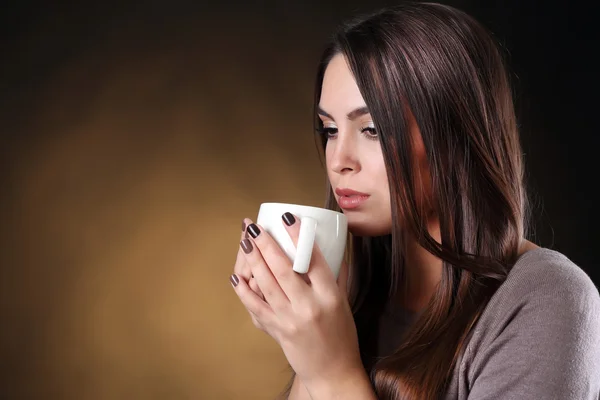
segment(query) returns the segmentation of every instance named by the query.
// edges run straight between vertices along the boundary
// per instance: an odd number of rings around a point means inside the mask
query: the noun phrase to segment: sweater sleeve
[[[471,349],[473,360],[469,375],[469,400],[498,399],[555,399],[600,400],[600,297],[597,289],[585,272],[557,252],[532,263],[522,263],[518,270],[511,272],[502,293],[494,304],[490,304],[491,315],[487,340],[479,343],[476,349]]]

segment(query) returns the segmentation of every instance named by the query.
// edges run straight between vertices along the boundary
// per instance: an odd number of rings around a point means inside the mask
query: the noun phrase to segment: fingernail
[[[260,233],[260,230],[256,224],[253,223],[249,225],[248,224],[247,231],[253,238],[257,238]]]
[[[234,274],[230,276],[230,281],[234,288],[235,287],[238,285],[239,281],[239,279],[236,274]]]
[[[296,221],[294,217],[291,213],[287,212],[282,215],[282,218],[286,225],[290,226],[293,225]]]
[[[241,246],[243,250],[246,254],[249,254],[253,249],[252,243],[247,239],[243,239],[240,243]]]
[[[245,221],[242,221],[242,230],[243,232],[246,228],[246,224]]]

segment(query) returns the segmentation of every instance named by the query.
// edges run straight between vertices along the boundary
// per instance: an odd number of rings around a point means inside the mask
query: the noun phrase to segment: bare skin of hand
[[[253,276],[251,270],[241,246],[239,245],[234,269],[234,273],[239,279],[243,279],[247,284],[251,290],[255,292],[258,297],[264,300],[264,297]],[[250,237],[245,228],[252,222],[248,219],[244,219],[242,222],[242,231],[240,241]],[[253,314],[249,311],[254,326],[261,330],[265,331],[262,326]]]
[[[345,382],[351,377],[366,375],[360,359],[356,329],[346,293],[346,286],[348,270],[346,265],[342,266],[337,282],[318,247],[314,247],[309,270],[305,277],[293,271],[291,262],[273,238],[259,226],[251,223],[247,229],[249,236],[242,239],[232,279],[236,293],[252,317],[255,325],[270,335],[281,347],[290,365],[311,395],[334,382]],[[300,226],[299,218],[290,226],[285,225],[292,240],[296,243]],[[254,279],[256,287],[249,286]]]

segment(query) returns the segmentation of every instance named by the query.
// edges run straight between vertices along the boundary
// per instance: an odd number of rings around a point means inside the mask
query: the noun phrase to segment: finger
[[[237,254],[236,261],[234,268],[234,273],[243,278],[247,281],[251,278],[251,273],[250,268],[243,253],[242,249],[238,245],[238,250]],[[242,230],[240,236],[240,241],[247,237],[246,227],[251,221],[245,217],[242,222]]]
[[[240,279],[236,274],[230,276],[230,281],[236,293],[245,307],[258,324],[259,324],[263,327],[271,326],[277,320],[275,314],[270,306],[260,298],[256,293],[252,291],[244,279]]]
[[[238,256],[241,260],[239,269],[239,273],[235,271],[239,276],[243,276],[246,280],[251,288],[258,296],[264,300],[264,296],[253,278],[250,268],[243,253],[242,248],[238,246]],[[247,225],[252,222],[249,218],[244,218],[242,222],[242,229],[241,234],[240,241],[244,239],[249,237],[248,231],[247,233],[246,229]]]
[[[238,247],[238,256],[241,260],[238,269],[235,270],[235,273],[239,276],[243,276],[248,283],[250,287],[260,298],[265,299],[263,294],[252,275],[250,267],[246,260],[246,258],[241,247]],[[253,221],[248,218],[244,218],[242,222],[242,230],[240,240],[250,237],[245,228]]]
[[[265,301],[264,296],[260,290],[254,278],[252,278],[248,281],[248,285],[253,292],[257,294],[257,295],[261,300]],[[264,331],[265,330],[256,317],[252,312],[248,312],[251,317],[253,323],[255,327]]]
[[[250,238],[241,241],[240,246],[243,250],[247,261],[256,282],[264,296],[266,302],[276,311],[287,308],[290,302],[286,294],[283,290],[267,265],[260,250],[256,247],[256,242]]]
[[[261,330],[266,332],[266,330],[262,325],[252,313],[249,313],[251,317],[252,322],[255,327]]]
[[[249,286],[261,299],[265,300],[264,296],[261,290],[256,281],[256,279],[252,278],[248,281]]]
[[[264,297],[258,286],[253,278],[248,264],[241,248],[238,245],[238,251],[237,256],[236,263],[234,267],[234,272],[238,277],[242,277],[246,281],[247,281],[250,288],[264,301]],[[246,230],[246,226],[252,221],[250,219],[244,218],[242,222],[242,227],[240,237],[240,241],[249,236]],[[264,330],[262,326],[258,321],[255,315],[248,311],[254,325],[259,329]]]
[[[311,257],[309,269],[306,275],[311,283],[314,285],[320,286],[326,289],[331,289],[331,283],[335,282],[334,276],[315,240]],[[287,212],[282,215],[282,219],[286,229],[295,246],[297,246],[301,222],[301,218]]]
[[[295,248],[297,246],[297,242],[299,234],[300,224],[295,222],[298,221],[298,217],[291,213],[287,212],[282,215],[282,219],[285,227],[289,235],[292,240]],[[305,273],[299,273],[298,276],[300,276],[306,283],[310,285],[311,283],[309,276]],[[311,258],[312,261],[312,255]]]
[[[274,278],[289,300],[293,302],[302,301],[308,288],[305,283],[292,268],[292,264],[287,256],[276,241],[259,225],[252,223],[246,228],[256,246],[260,254],[264,264],[269,270]],[[259,286],[268,302],[272,304],[267,293],[267,288],[263,285],[263,281],[259,278],[254,270],[255,264],[251,263],[252,269]],[[270,284],[270,282],[265,283]]]
[[[246,228],[249,222],[246,222],[250,220],[246,218],[243,218],[242,223],[242,227],[240,241],[244,239],[247,235]]]

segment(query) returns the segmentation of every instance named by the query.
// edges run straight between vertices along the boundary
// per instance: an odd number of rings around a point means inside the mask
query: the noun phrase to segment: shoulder
[[[592,392],[597,394],[600,387],[600,377],[593,378],[600,367],[600,296],[597,289],[587,274],[563,254],[546,248],[537,248],[526,253],[515,263],[506,280],[493,295],[473,330],[460,368],[467,373],[467,380],[474,390],[483,390],[486,385],[497,387],[507,392],[516,391],[540,398],[550,398],[559,393],[564,398],[589,398],[578,394]],[[538,387],[534,382],[546,382]]]
[[[583,335],[587,332],[597,332],[600,338],[600,294],[589,276],[578,266],[562,253],[546,248],[537,248],[526,253],[519,258],[511,270],[506,280],[491,299],[489,306],[492,312],[505,315],[523,322],[518,328],[523,330],[534,329],[533,324],[542,325],[550,335],[556,330],[567,329],[571,332],[575,330]]]
[[[598,290],[588,275],[578,266],[563,254],[547,248],[536,248],[522,255],[514,265],[505,281],[491,298],[481,317],[484,324],[497,330],[516,319],[524,323],[517,328],[525,330],[531,328],[533,324],[547,324],[547,328],[558,327],[568,324],[572,327],[582,325],[597,325],[600,330],[600,296]],[[525,315],[527,319],[520,318]]]
[[[531,310],[536,310],[540,317],[546,316],[555,319],[561,312],[590,313],[597,315],[600,311],[600,296],[598,290],[588,275],[567,257],[559,252],[546,248],[536,248],[522,255],[513,266],[506,280],[500,287],[490,301],[489,306],[497,312],[513,313],[518,310],[524,308]]]

